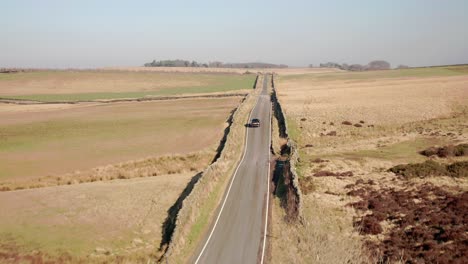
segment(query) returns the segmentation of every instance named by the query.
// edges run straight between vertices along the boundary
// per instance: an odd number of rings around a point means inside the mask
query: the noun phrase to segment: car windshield
[[[252,119],[252,122],[259,122],[261,120],[257,119]]]

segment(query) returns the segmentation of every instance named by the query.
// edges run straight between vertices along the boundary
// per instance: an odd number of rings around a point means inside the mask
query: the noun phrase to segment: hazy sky
[[[61,67],[138,66],[154,59],[186,59],[204,62],[213,61],[236,62],[259,61],[301,66],[329,61],[365,64],[371,60],[385,59],[394,65],[405,64],[412,66],[468,63],[468,0],[326,0],[282,1],[278,0],[258,1],[251,0],[219,1],[138,0],[132,1],[106,0],[0,0],[0,67]]]

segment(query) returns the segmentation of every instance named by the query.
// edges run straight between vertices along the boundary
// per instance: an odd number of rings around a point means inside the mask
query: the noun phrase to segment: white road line
[[[234,181],[237,175],[237,172],[245,157],[247,150],[247,145],[249,133],[249,129],[247,129],[246,135],[246,139],[244,145],[244,152],[241,160],[237,166],[236,171],[235,169],[234,175],[230,183],[227,194],[226,195],[222,205],[219,213],[216,219],[215,223],[205,244],[195,262],[195,264],[199,264],[198,263],[206,248],[215,230],[223,210],[227,200],[229,196],[230,191]],[[252,114],[255,110],[257,107],[259,99],[261,95],[262,94],[259,94],[256,101],[255,105],[251,112],[250,112],[248,121],[252,120],[251,119]]]
[[[263,242],[263,247],[262,251],[261,262],[259,263],[263,264],[264,263],[264,259],[266,243],[266,239],[268,224],[269,201],[270,192],[269,188],[270,182],[270,175],[271,167],[270,169],[271,151],[270,152],[271,144],[271,138],[272,130],[271,132],[272,123],[271,125],[272,119],[271,113],[272,109],[272,104],[270,104],[270,110],[269,114],[270,122],[270,128],[268,150],[269,155],[268,158],[268,168],[267,189],[267,194],[266,207],[265,220],[265,224]]]

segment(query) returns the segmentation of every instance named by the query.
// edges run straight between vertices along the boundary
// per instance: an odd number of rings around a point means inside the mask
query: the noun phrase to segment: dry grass
[[[6,191],[28,189],[47,187],[54,186],[79,184],[89,182],[109,181],[116,179],[127,179],[186,173],[195,173],[201,171],[208,166],[215,156],[215,152],[214,148],[209,148],[195,153],[150,157],[138,160],[128,161],[117,164],[112,164],[83,171],[78,171],[51,176],[45,176],[23,180],[0,182],[0,191]]]
[[[165,259],[172,263],[184,263],[188,262],[196,247],[201,239],[203,234],[207,231],[210,222],[226,188],[230,178],[234,172],[235,167],[241,159],[245,140],[245,124],[247,123],[249,115],[255,104],[261,89],[257,88],[247,96],[246,100],[239,106],[233,116],[233,122],[222,153],[218,160],[206,169],[188,197],[184,201],[182,207],[177,216],[176,225],[171,242],[165,255]],[[258,82],[260,88],[263,83],[263,76],[260,76]]]
[[[300,79],[288,80],[280,79],[278,93],[285,105],[290,118],[309,117],[310,112],[315,114],[306,124],[315,126],[318,131],[322,128],[331,128],[327,126],[321,126],[322,122],[333,122],[337,125],[346,120],[357,123],[361,120],[366,122],[364,126],[368,124],[381,125],[395,125],[415,121],[425,120],[449,115],[457,105],[466,105],[468,101],[468,93],[466,89],[468,82],[468,76],[428,78],[418,79],[385,79],[367,83],[349,83],[345,81],[334,81],[317,83],[304,81]]]
[[[354,256],[352,261],[365,262],[364,254],[353,255],[362,243],[362,239],[352,234],[352,221],[353,211],[344,209],[350,198],[346,194],[349,190],[346,186],[360,181],[376,189],[387,187],[401,189],[408,184],[420,185],[429,182],[441,187],[456,186],[468,191],[468,181],[464,179],[451,179],[447,177],[419,179],[412,179],[407,182],[386,171],[392,167],[401,163],[420,162],[428,159],[417,152],[433,146],[468,142],[468,91],[468,79],[465,72],[455,73],[434,69],[418,69],[415,71],[407,70],[403,72],[345,73],[314,74],[290,76],[280,75],[276,83],[278,96],[287,117],[291,136],[298,142],[300,159],[297,170],[304,182],[312,176],[313,191],[304,198],[304,207],[319,210],[318,214],[304,213],[305,220],[315,226],[348,230],[342,233],[338,232],[334,236],[322,236],[322,241],[310,239],[323,233],[320,228],[307,230],[307,226],[291,226],[286,228],[287,232],[279,237],[288,236],[285,240],[273,244],[273,263],[283,255],[288,255],[289,245],[299,241],[295,259],[283,260],[279,263],[294,262],[317,262],[305,256],[316,246],[320,248],[323,243],[337,243],[333,252],[340,252],[344,256]],[[353,177],[313,177],[314,173],[327,170],[335,173],[353,171]],[[325,250],[315,254],[326,263],[341,263]],[[451,157],[447,160],[438,159],[442,162],[461,161],[467,157]],[[343,125],[342,121],[349,121],[352,125]],[[309,241],[304,244],[312,248],[301,245],[302,241]],[[275,215],[280,216],[279,212],[275,209]],[[318,163],[317,159],[327,160]],[[285,224],[276,219],[279,225]]]
[[[192,178],[212,161],[232,109],[237,107],[242,97],[209,99],[187,99],[145,102],[129,102],[106,104],[93,103],[41,105],[0,105],[0,188],[5,191],[0,193],[0,211],[5,213],[0,220],[0,262],[18,262],[30,261],[41,263],[49,260],[59,263],[142,263],[155,259],[162,235],[161,229],[171,207]],[[241,143],[232,141],[226,145],[236,145]],[[11,189],[39,188],[30,190],[13,190]],[[230,155],[229,162],[236,162]],[[226,160],[224,153],[220,160]]]
[[[2,214],[0,221],[0,262],[7,261],[4,257],[10,255],[24,256],[22,261],[26,261],[27,256],[38,256],[58,262],[57,257],[68,255],[72,257],[72,264],[82,260],[87,263],[107,260],[120,256],[126,258],[133,259],[137,256],[149,256],[155,253],[160,242],[162,224],[166,216],[166,211],[176,200],[194,173],[174,174],[141,179],[122,180],[66,186],[7,192],[0,193],[0,210]],[[23,263],[19,260],[12,263]]]
[[[277,200],[275,200],[272,217],[273,221],[271,225],[272,229],[269,239],[272,249],[270,263],[321,263],[325,264],[332,263],[363,263],[363,258],[361,250],[361,244],[353,231],[352,224],[352,218],[348,212],[344,209],[336,209],[335,205],[329,206],[334,201],[328,197],[318,197],[304,196],[306,197],[303,201],[303,216],[306,221],[302,224],[292,225],[283,220],[285,218],[284,211],[281,209]]]
[[[173,101],[119,103],[101,105],[89,104],[60,109],[50,108],[32,108],[28,106],[8,105],[15,110],[0,112],[0,178],[0,182],[13,184],[34,181],[42,177],[57,176],[76,171],[87,171],[95,167],[162,155],[185,154],[216,146],[221,138],[230,112],[241,101],[239,97],[216,99],[188,99]]]

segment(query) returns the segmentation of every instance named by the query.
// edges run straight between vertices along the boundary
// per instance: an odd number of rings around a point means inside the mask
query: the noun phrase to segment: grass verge
[[[258,88],[253,91],[239,107],[233,117],[233,122],[222,153],[218,160],[207,168],[189,196],[184,200],[182,208],[177,216],[176,225],[170,244],[164,256],[170,263],[184,263],[189,260],[202,236],[208,229],[210,220],[212,217],[237,164],[240,161],[245,140],[245,125],[248,121],[249,114],[254,107],[261,89]],[[257,84],[261,85],[264,82],[259,78]]]

